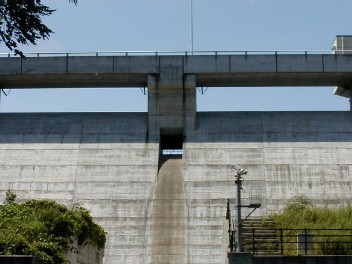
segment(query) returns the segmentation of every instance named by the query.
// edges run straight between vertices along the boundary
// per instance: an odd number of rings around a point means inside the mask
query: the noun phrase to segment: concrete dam
[[[287,200],[297,194],[306,194],[316,205],[338,207],[352,203],[352,113],[346,112],[196,112],[195,94],[196,86],[339,86],[347,92],[352,81],[352,56],[347,54],[270,54],[258,55],[90,56],[60,56],[17,58],[0,58],[0,86],[6,88],[132,87],[148,86],[148,113],[0,113],[0,188],[3,196],[8,189],[15,191],[19,200],[36,199],[54,199],[69,206],[78,201],[89,209],[97,222],[104,227],[108,235],[104,263],[183,263],[226,264],[228,241],[228,224],[226,218],[226,199],[235,200],[235,186],[232,167],[236,163],[250,171],[244,182],[243,200],[250,200],[250,188],[261,188],[262,206],[255,212],[257,216],[266,216],[283,208]]]

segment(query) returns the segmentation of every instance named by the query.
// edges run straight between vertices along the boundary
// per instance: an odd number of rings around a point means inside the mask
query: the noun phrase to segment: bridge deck
[[[52,57],[29,57],[25,59],[10,57],[0,58],[0,87],[5,88],[71,88],[82,87],[86,88],[93,87],[136,87],[147,86],[147,75],[160,75],[163,68],[176,68],[181,71],[183,75],[192,74],[196,76],[196,86],[212,87],[273,86],[334,86],[349,87],[352,82],[352,54],[265,54],[263,55],[195,55],[155,56],[66,56]]]

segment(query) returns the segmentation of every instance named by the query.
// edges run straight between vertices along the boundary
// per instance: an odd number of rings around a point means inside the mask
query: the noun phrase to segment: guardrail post
[[[69,70],[69,66],[68,63],[69,65],[68,59],[69,61],[69,53],[66,53],[66,74],[68,74]]]
[[[255,230],[253,227],[252,232],[252,241],[253,255],[255,255]]]
[[[231,231],[230,247],[232,253],[234,250],[234,242],[235,232],[233,231]]]
[[[280,254],[283,255],[283,230],[284,229],[280,228]]]
[[[305,250],[305,255],[307,255],[307,249],[308,251],[307,242],[307,230],[305,227],[304,232],[304,236]]]

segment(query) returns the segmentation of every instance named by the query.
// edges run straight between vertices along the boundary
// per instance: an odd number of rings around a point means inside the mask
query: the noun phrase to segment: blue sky
[[[350,13],[352,9],[352,0],[193,0],[194,51],[210,50],[228,50],[330,50],[335,35],[352,35],[352,25],[350,21]],[[98,51],[190,51],[190,0],[80,0],[77,7],[65,0],[43,0],[44,3],[57,10],[52,16],[45,18],[47,25],[55,32],[49,40],[42,41],[36,46],[23,47],[24,51],[65,52]],[[332,110],[349,110],[348,99],[332,95],[332,87],[306,87],[242,88],[209,88],[204,95],[198,92],[198,111],[231,111]],[[47,111],[147,111],[147,97],[138,89],[52,89],[50,90],[12,90],[7,97],[1,96],[1,112]],[[0,52],[9,52],[2,44]]]

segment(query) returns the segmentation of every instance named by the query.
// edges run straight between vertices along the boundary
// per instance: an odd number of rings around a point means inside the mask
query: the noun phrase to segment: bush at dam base
[[[106,234],[102,227],[94,223],[89,211],[80,205],[76,205],[70,210],[65,206],[50,200],[30,200],[23,203],[15,203],[16,195],[9,190],[6,195],[6,201],[4,205],[0,205],[0,255],[31,255],[37,259],[41,264],[49,264],[66,263],[69,261],[67,253],[79,251],[82,246],[91,245],[100,250],[104,248],[106,240]]]
[[[311,201],[306,196],[295,196],[290,199],[287,205],[282,212],[275,214],[271,216],[274,220],[277,230],[282,229],[284,230],[285,241],[284,248],[284,255],[297,255],[297,229],[304,230],[308,230],[310,234],[314,236],[314,254],[319,255],[352,255],[352,205],[336,209],[327,208],[320,208],[314,207]]]

